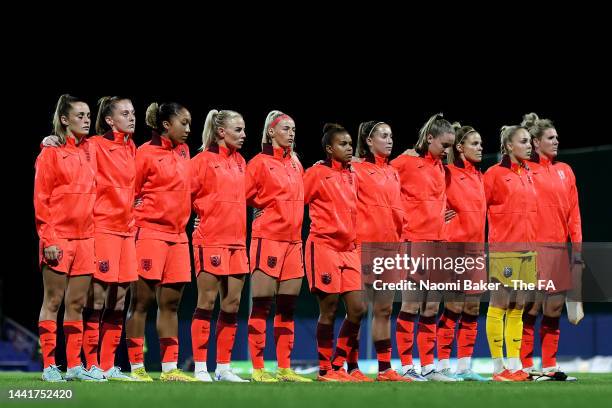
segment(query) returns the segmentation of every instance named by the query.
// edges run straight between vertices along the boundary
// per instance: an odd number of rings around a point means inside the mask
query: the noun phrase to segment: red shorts
[[[567,291],[572,289],[572,281],[570,269],[570,261],[567,247],[564,245],[554,246],[548,245],[537,245],[537,262],[538,280],[545,281],[540,283],[545,286],[550,285],[546,290],[547,293],[555,293]]]
[[[136,241],[136,248],[138,275],[143,279],[156,280],[161,284],[182,283],[191,281],[191,267],[188,243],[175,243],[152,239],[140,239]]]
[[[135,240],[133,236],[123,236],[105,233],[95,233],[95,246],[96,268],[94,275],[94,279],[108,283],[124,283],[136,281],[138,277]]]
[[[42,241],[39,244],[39,266],[47,265],[53,270],[57,272],[65,273],[69,276],[90,275],[95,273],[94,238],[78,239],[67,239],[59,238],[56,242],[60,252],[56,261],[49,261],[45,260],[44,255]]]
[[[362,278],[364,284],[373,285],[374,281],[378,280],[384,283],[399,283],[406,275],[406,271],[401,268],[395,268],[387,269],[381,261],[381,258],[391,258],[395,259],[398,254],[402,258],[407,250],[407,243],[367,243],[362,243],[357,245],[357,252],[360,258]]]
[[[194,260],[196,275],[204,271],[213,275],[222,276],[246,274],[249,272],[249,264],[246,249],[242,248],[212,247],[200,246],[193,246],[194,256]]]
[[[250,250],[251,272],[253,272],[257,269],[274,278],[280,281],[303,278],[304,274],[304,269],[301,242],[294,243],[277,241],[261,238],[251,240]]]
[[[480,294],[484,293],[483,284],[488,283],[488,278],[486,266],[487,262],[483,243],[473,243],[445,242],[441,244],[441,250],[440,255],[453,260],[454,267],[454,271],[444,271],[444,277],[448,278],[443,282],[459,282],[463,290],[457,291],[470,295]]]
[[[348,251],[341,252],[323,245],[308,240],[306,246],[305,255],[307,276],[311,292],[319,291],[334,294],[362,290],[360,259],[356,249]]]

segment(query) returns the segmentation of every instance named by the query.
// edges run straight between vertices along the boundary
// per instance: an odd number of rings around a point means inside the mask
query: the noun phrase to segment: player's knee
[[[136,313],[147,313],[148,310],[151,304],[153,303],[154,297],[150,296],[143,297],[137,297],[132,299],[133,308],[133,312]]]
[[[460,303],[453,302],[449,302],[445,304],[445,309],[457,314],[462,312],[464,308],[464,305]]]
[[[326,308],[326,310],[321,310],[320,312],[320,316],[319,320],[323,322],[332,322],[335,320],[337,309],[337,304],[332,307]]]
[[[524,309],[525,307],[525,302],[522,300],[517,299],[516,301],[512,302],[510,302],[508,309]]]
[[[86,295],[82,295],[84,296],[79,296],[69,299],[67,299],[66,304],[66,308],[67,308],[71,311],[77,314],[81,314],[85,306],[87,298]]]
[[[422,313],[422,315],[427,317],[436,316],[438,313],[439,308],[439,304],[437,303],[427,303]]]
[[[407,313],[413,314],[417,314],[419,310],[419,305],[412,302],[408,302],[410,303],[402,303],[401,307],[401,311]]]
[[[223,304],[221,309],[225,312],[228,313],[238,313],[239,309],[239,302],[237,303],[227,303]]]
[[[93,309],[99,311],[104,309],[105,305],[104,299],[100,299],[94,298],[93,305],[92,304]]]
[[[380,319],[389,320],[392,313],[392,304],[386,304],[384,305],[375,305],[374,310],[374,316],[378,319]]]
[[[563,308],[563,303],[551,303],[546,305],[544,312],[546,316],[551,317],[558,317],[561,315]]]
[[[355,304],[354,304],[349,307],[347,312],[349,319],[354,321],[357,320],[361,320],[364,315],[366,312],[366,308],[364,303],[363,302],[359,302]]]
[[[113,310],[118,311],[123,311],[125,306],[125,297],[123,297],[121,298],[116,300],[115,304],[114,305]]]
[[[165,312],[176,313],[178,310],[180,302],[180,299],[170,299],[172,300],[168,300],[159,303],[159,310]]]
[[[464,305],[463,312],[467,313],[467,314],[475,316],[479,314],[480,308],[480,303],[474,303],[476,302],[472,303],[467,303]]]
[[[63,292],[51,292],[46,295],[44,299],[44,308],[49,312],[54,313],[58,312],[62,302],[63,298]]]

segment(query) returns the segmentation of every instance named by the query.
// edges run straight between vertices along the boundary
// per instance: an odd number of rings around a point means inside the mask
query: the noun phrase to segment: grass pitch
[[[525,408],[547,407],[590,408],[609,405],[612,400],[612,374],[573,374],[580,379],[576,382],[499,383],[490,382],[482,383],[469,382],[453,383],[281,383],[271,384],[249,383],[238,384],[226,383],[129,383],[116,382],[100,383],[67,383],[55,384],[43,383],[37,373],[1,372],[0,377],[0,406],[5,407],[47,406],[124,408],[139,407],[184,408],[194,406],[205,408],[217,408],[236,407],[244,408],[299,407],[319,408],[330,407],[368,408],[405,407],[444,407],[448,408],[475,407],[497,408],[502,407]],[[18,390],[71,389],[72,399],[9,399],[9,390]],[[158,379],[159,373],[150,373],[154,378]]]

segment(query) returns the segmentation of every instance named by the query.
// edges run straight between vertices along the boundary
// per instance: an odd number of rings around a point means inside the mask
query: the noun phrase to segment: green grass
[[[55,406],[123,408],[142,407],[184,408],[194,406],[205,408],[239,407],[243,408],[300,407],[318,408],[329,407],[369,408],[432,407],[484,407],[491,408],[506,407],[521,408],[552,407],[591,408],[609,405],[612,400],[612,374],[574,374],[580,381],[572,383],[554,382],[522,383],[400,383],[304,383],[300,384],[288,383],[267,384],[247,383],[242,384],[220,383],[164,383],[157,381],[153,383],[73,383],[51,384],[40,381],[39,374],[4,372],[0,375],[0,407],[20,406]],[[72,400],[17,401],[8,399],[8,389],[72,389],[73,395]],[[159,373],[151,373],[156,379]]]

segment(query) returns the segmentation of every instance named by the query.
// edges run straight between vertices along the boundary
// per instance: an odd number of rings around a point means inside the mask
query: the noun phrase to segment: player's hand
[[[357,156],[352,156],[351,161],[352,162],[363,162],[364,160],[363,158],[355,157]]]
[[[58,261],[60,250],[57,246],[53,245],[43,249],[44,257],[46,261]]]
[[[199,216],[196,216],[194,220],[194,230],[197,229],[200,223],[200,219]]]
[[[41,145],[44,147],[58,147],[60,146],[59,137],[55,135],[50,135],[45,137],[42,141]]]
[[[415,149],[407,149],[403,154],[414,157],[418,157],[419,155],[416,151]]]
[[[445,212],[445,223],[447,223],[454,218],[457,214],[455,211],[451,209],[447,209]]]

